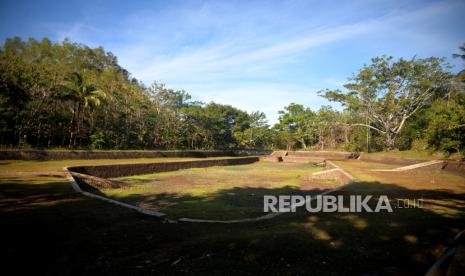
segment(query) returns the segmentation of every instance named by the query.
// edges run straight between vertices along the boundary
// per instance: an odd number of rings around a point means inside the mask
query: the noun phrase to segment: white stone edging
[[[398,172],[409,171],[421,168],[432,166],[439,164],[443,164],[445,162],[442,160],[430,160],[432,161],[428,161],[414,164],[405,166],[399,167],[392,169],[372,169],[371,171],[391,172]]]
[[[335,171],[340,171],[342,170],[338,168],[335,168],[331,169],[318,172],[312,173],[313,176],[324,174]]]
[[[270,213],[259,217],[253,218],[226,220],[193,219],[191,218],[166,219],[167,214],[155,211],[152,211],[138,207],[133,205],[109,198],[84,191],[80,187],[69,171],[67,167],[63,168],[66,177],[75,191],[89,197],[94,198],[120,206],[134,210],[142,214],[151,216],[159,218],[165,218],[166,221],[170,223],[184,222],[199,223],[213,223],[224,224],[243,223],[260,221],[272,219],[276,217],[286,213]],[[337,168],[331,169],[326,171],[318,172],[316,173],[323,173],[336,170],[340,171],[350,178],[352,182],[342,185],[336,188],[327,190],[313,197],[306,201],[310,202],[316,198],[316,196],[325,195],[342,189],[354,183],[355,182],[355,178],[333,163],[328,160],[325,162],[329,162]],[[296,205],[291,205],[291,210]]]
[[[86,196],[99,199],[110,203],[131,209],[135,210],[143,214],[158,217],[162,217],[166,216],[166,214],[159,212],[147,210],[136,206],[119,201],[115,200],[102,196],[87,192],[82,190],[79,185],[75,180],[70,172],[69,172],[67,167],[62,168],[64,169],[66,178],[70,181],[72,187],[75,191],[80,193]]]

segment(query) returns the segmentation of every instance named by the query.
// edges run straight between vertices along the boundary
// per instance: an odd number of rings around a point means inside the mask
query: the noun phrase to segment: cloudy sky
[[[48,37],[56,41],[66,38],[92,46],[102,46],[118,56],[120,64],[131,72],[133,76],[149,85],[154,81],[162,82],[173,88],[187,90],[197,101],[226,103],[248,111],[260,110],[266,113],[271,124],[276,121],[278,111],[291,102],[297,102],[315,109],[329,103],[315,93],[323,88],[339,88],[348,78],[373,57],[386,54],[404,58],[435,56],[446,57],[458,69],[463,65],[450,57],[465,40],[465,1],[385,1],[381,0],[365,1],[249,1],[65,1],[19,1],[1,0],[0,5],[0,40],[13,36],[41,38]]]

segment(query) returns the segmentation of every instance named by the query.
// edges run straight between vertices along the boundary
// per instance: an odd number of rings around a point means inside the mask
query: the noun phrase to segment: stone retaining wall
[[[53,160],[76,159],[112,159],[135,158],[146,158],[169,157],[195,157],[199,158],[208,157],[235,156],[260,155],[267,155],[272,153],[272,151],[266,150],[247,150],[205,151],[106,151],[64,150],[0,150],[0,160]]]
[[[430,161],[432,160],[405,158],[388,157],[376,156],[367,156],[361,153],[359,160],[363,161],[372,162],[401,165],[405,166],[417,164]],[[422,172],[423,171],[439,170],[443,170],[456,173],[465,174],[465,161],[447,160],[441,160],[444,162],[441,164],[437,164],[433,166],[425,167],[416,169],[416,171]]]
[[[97,177],[90,175],[73,172],[70,172],[72,176],[79,185],[82,190],[87,191],[91,191],[95,192],[96,190],[95,189],[100,190],[98,189],[117,188],[123,188],[128,186],[128,184]]]
[[[127,208],[135,210],[140,213],[156,217],[164,218],[167,223],[187,222],[210,223],[225,223],[223,224],[252,222],[271,219],[282,213],[272,213],[254,218],[250,218],[230,220],[208,220],[187,218],[183,218],[176,220],[166,219],[166,214],[155,211],[148,210],[94,193],[103,188],[124,188],[127,184],[106,179],[103,177],[113,177],[144,173],[150,173],[200,167],[248,164],[259,161],[259,157],[246,157],[244,158],[209,160],[159,163],[139,164],[110,165],[104,166],[84,166],[64,168],[66,177],[70,180],[71,184],[76,191],[90,197],[98,199]],[[353,178],[341,169],[333,169],[340,170],[340,174],[334,175],[330,173],[326,175],[331,177],[337,179],[343,184],[348,184],[353,182]],[[327,190],[320,194],[327,194],[340,189],[345,186],[343,185],[333,189]],[[323,173],[315,177],[322,177],[319,179],[329,179],[324,177]],[[336,166],[331,161],[327,161],[327,164]],[[142,166],[142,169],[132,168]],[[346,177],[351,180],[346,182]]]
[[[221,159],[188,161],[166,162],[152,163],[130,164],[98,165],[100,166],[80,166],[70,167],[67,169],[71,172],[89,175],[102,178],[111,178],[143,174],[157,173],[192,168],[200,168],[214,166],[222,166],[235,165],[250,164],[259,161],[259,157],[245,157],[243,158]]]
[[[321,162],[327,159],[336,160],[344,160],[354,158],[359,155],[351,152],[326,151],[275,151],[270,155],[262,157],[261,160],[268,161],[279,162],[302,163],[310,163]]]
[[[430,160],[419,159],[407,158],[393,157],[373,156],[369,156],[365,154],[361,153],[360,157],[358,159],[362,161],[374,162],[379,163],[395,164],[402,165],[411,165],[415,164],[429,161]]]
[[[286,156],[284,157],[283,158],[283,162],[292,163],[304,163],[302,164],[309,163],[318,163],[322,162],[327,159],[321,157],[317,157],[311,156],[313,157],[295,156]]]
[[[312,178],[315,179],[335,180],[340,184],[348,184],[354,182],[354,180],[351,176],[347,174],[342,170],[338,168],[334,168],[336,169],[332,169],[312,174]]]
[[[300,157],[319,158],[335,160],[343,160],[355,157],[355,153],[350,152],[330,151],[289,151],[288,154],[289,157],[295,157],[293,156]]]
[[[330,169],[341,168],[332,162],[328,160],[325,160],[324,163],[325,163],[325,167],[328,169]]]
[[[330,170],[313,173],[312,176],[313,179],[323,179],[336,180],[341,184],[347,184],[351,183],[355,181],[355,178],[344,170],[332,162],[326,159],[325,163],[325,167]]]
[[[283,161],[283,157],[279,156],[264,156],[259,158],[261,159],[259,160],[266,161],[277,162],[281,162]]]

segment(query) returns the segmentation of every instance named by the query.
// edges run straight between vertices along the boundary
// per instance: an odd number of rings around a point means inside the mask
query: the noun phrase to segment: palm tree
[[[465,69],[463,69],[457,74],[456,79],[457,80],[455,83],[457,90],[462,92],[463,94],[465,91]],[[454,59],[455,58],[459,58],[463,60],[465,63],[465,42],[463,45],[459,47],[462,53],[458,54],[453,54]]]
[[[72,117],[70,122],[69,131],[70,138],[69,141],[69,148],[76,146],[76,141],[79,136],[83,119],[82,115],[89,106],[96,107],[100,106],[101,100],[105,98],[105,93],[88,82],[86,80],[79,72],[73,72],[64,80],[61,86],[61,90],[65,99],[71,100],[72,104]]]

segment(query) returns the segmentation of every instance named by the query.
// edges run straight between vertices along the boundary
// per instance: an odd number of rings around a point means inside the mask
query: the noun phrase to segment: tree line
[[[155,82],[147,87],[118,64],[117,57],[100,47],[94,48],[67,40],[60,42],[53,42],[48,39],[24,41],[17,37],[6,39],[0,49],[0,146],[9,147],[112,149],[229,149],[234,148],[257,149],[336,149],[370,151],[401,149],[429,149],[449,153],[465,153],[465,70],[454,75],[443,59],[434,57],[428,58],[396,59],[386,56],[375,58],[356,73],[345,86],[345,90],[324,90],[319,92],[322,97],[341,103],[344,110],[336,110],[326,105],[315,111],[296,103],[291,103],[279,112],[279,122],[272,126],[268,126],[265,114],[259,111],[249,113],[231,106],[212,102],[204,103],[193,100],[186,91],[170,89],[163,84]],[[459,58],[465,60],[465,54],[455,54]],[[460,49],[465,53],[465,45]]]

